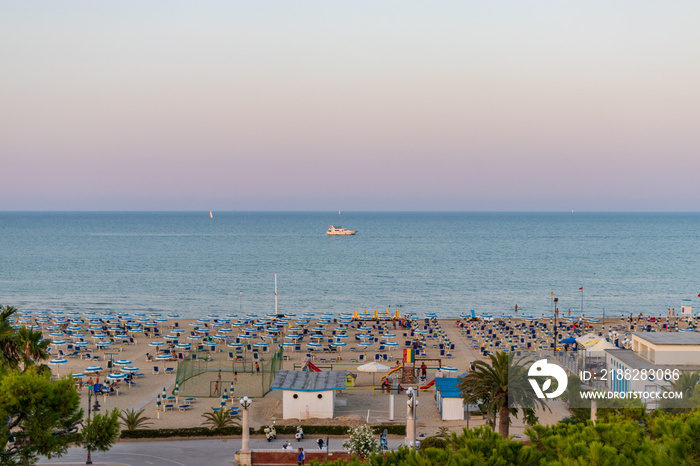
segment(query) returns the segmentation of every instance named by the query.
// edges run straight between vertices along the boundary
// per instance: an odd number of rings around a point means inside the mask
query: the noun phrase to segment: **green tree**
[[[205,419],[202,425],[210,428],[214,430],[220,429],[231,426],[240,426],[239,416],[230,416],[231,411],[227,409],[219,409],[221,410],[209,412],[202,414]]]
[[[127,430],[131,430],[148,427],[153,423],[149,422],[150,418],[144,415],[145,408],[144,408],[137,412],[133,409],[128,410],[124,410],[118,415]]]
[[[88,464],[91,463],[91,452],[96,451],[100,451],[104,452],[110,449],[118,437],[120,432],[119,423],[119,412],[116,408],[103,414],[96,414],[86,421],[82,433],[81,442],[87,451]]]
[[[28,329],[24,326],[14,329],[12,320],[18,310],[11,306],[5,306],[0,306],[0,364],[6,368],[23,370],[38,363],[41,367],[41,362],[48,358],[48,354],[47,349],[50,344],[50,340],[43,340],[41,332]]]
[[[523,357],[516,362],[514,353],[497,352],[489,355],[491,364],[477,360],[473,365],[473,370],[459,382],[459,387],[466,404],[485,404],[489,414],[499,414],[499,433],[505,437],[509,436],[510,415],[517,416],[518,408],[523,410],[528,423],[536,423],[534,412],[537,407],[546,408],[544,401],[537,398],[528,381],[527,371]]]
[[[41,361],[48,359],[49,355],[47,349],[52,340],[42,339],[42,333],[38,331],[33,331],[23,326],[17,329],[16,340],[20,368],[24,369]]]
[[[16,455],[2,455],[3,464],[29,464],[36,461],[37,455],[44,455],[50,457],[63,454],[66,450],[69,442],[76,439],[72,436],[67,434],[83,416],[79,404],[79,396],[71,379],[51,380],[50,375],[46,373],[40,374],[35,367],[31,366],[21,373],[16,369],[0,368],[0,419],[7,420],[0,427],[0,451],[7,453],[8,445],[14,445]]]
[[[695,393],[695,388],[700,380],[700,372],[689,372],[685,371],[680,373],[680,377],[676,380],[670,381],[671,387],[662,387],[664,392],[671,392],[682,393],[682,398],[665,399],[660,400],[659,407],[663,410],[681,410],[687,412],[692,411],[692,399]]]

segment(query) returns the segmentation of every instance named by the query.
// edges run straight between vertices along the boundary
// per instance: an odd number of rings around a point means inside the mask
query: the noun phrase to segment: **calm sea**
[[[356,309],[400,309],[419,315],[432,312],[448,318],[474,309],[478,314],[511,315],[518,303],[519,314],[552,315],[552,291],[564,313],[594,315],[665,314],[668,308],[679,309],[682,299],[697,298],[700,288],[700,215],[667,213],[344,213],[277,213],[215,212],[212,220],[207,212],[101,213],[38,213],[0,212],[0,302],[28,310],[65,310],[143,312],[175,312],[184,317],[236,313],[269,313],[275,310],[274,277],[277,273],[279,312],[350,312]],[[324,234],[330,224],[359,230],[354,237],[329,237]]]

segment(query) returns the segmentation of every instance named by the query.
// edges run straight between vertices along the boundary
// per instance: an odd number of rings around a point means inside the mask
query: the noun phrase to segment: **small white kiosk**
[[[346,385],[347,370],[341,370],[318,372],[280,370],[270,388],[283,391],[283,419],[297,419],[302,420],[311,418],[332,419],[334,414],[335,391],[344,389]]]

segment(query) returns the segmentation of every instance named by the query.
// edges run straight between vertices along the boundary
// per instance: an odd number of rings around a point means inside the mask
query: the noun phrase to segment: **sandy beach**
[[[208,322],[175,318],[144,321],[126,339],[119,337],[128,318],[123,317],[120,325],[114,318],[101,318],[103,322],[72,321],[64,316],[50,317],[24,314],[20,323],[41,325],[46,338],[67,343],[51,346],[51,359],[64,358],[66,363],[50,366],[55,374],[83,373],[80,391],[83,407],[87,409],[87,380],[103,382],[121,367],[138,368],[133,387],[120,380],[116,385],[118,394],[98,397],[103,409],[144,409],[154,428],[194,427],[202,425],[204,413],[221,406],[221,394],[228,394],[233,380],[234,396],[226,401],[226,407],[239,406],[238,397],[255,396],[250,412],[250,425],[257,428],[273,421],[280,425],[307,424],[359,425],[368,422],[372,424],[388,422],[390,397],[379,389],[382,375],[356,371],[357,366],[374,359],[377,353],[388,357],[380,363],[393,367],[402,363],[403,348],[421,343],[416,357],[428,359],[427,381],[433,380],[440,366],[451,366],[455,376],[467,372],[471,362],[487,358],[487,352],[505,350],[535,355],[551,350],[553,319],[499,318],[471,321],[464,319],[414,319],[409,327],[402,327],[400,321],[354,321],[328,317],[282,322],[277,332],[251,341],[260,343],[258,355],[262,357],[262,374],[257,374],[252,352],[245,352],[246,331],[251,334],[251,322],[243,325],[232,320],[211,318]],[[266,370],[273,353],[283,342],[296,339],[287,335],[318,332],[328,337],[344,334],[337,352],[309,351],[307,337],[296,349],[286,345],[281,369],[298,370],[312,357],[312,363],[322,370],[345,369],[356,375],[354,387],[337,393],[335,419],[282,420],[282,392],[273,389],[261,397],[262,378],[273,379]],[[677,319],[634,317],[632,324],[627,317],[588,321],[568,320],[560,321],[559,333],[564,337],[588,332],[599,333],[623,345],[630,330],[648,329],[659,331],[686,328],[690,325]],[[434,400],[435,391],[427,390],[420,393],[418,430],[420,434],[432,435],[441,427],[459,431],[467,421],[442,421]],[[209,360],[202,363],[207,371],[179,384],[179,393],[175,393],[178,365],[191,364],[190,351],[174,346],[178,342],[183,345],[194,340],[193,349],[200,345],[214,351],[197,352],[201,360],[203,353]],[[569,414],[562,404],[553,410],[538,413],[542,424],[554,423]],[[406,410],[403,396],[395,396],[395,423],[405,422]],[[172,343],[174,356],[186,360],[149,360],[168,348],[168,342]],[[174,398],[161,404],[171,404],[173,409],[157,411],[157,397],[162,393]],[[381,336],[381,341],[363,347],[356,344],[367,334]],[[88,342],[80,357],[69,345],[81,340]],[[236,361],[236,348],[227,345],[238,338],[245,344]],[[514,435],[521,434],[525,426],[516,418],[511,430]],[[86,368],[98,365],[102,370],[88,374]],[[484,420],[475,418],[470,420],[470,426],[482,424]],[[218,393],[214,392],[220,377],[217,368],[222,369]],[[182,405],[190,405],[186,411],[177,408]],[[99,342],[111,344],[98,349]],[[398,342],[383,347],[381,342]]]

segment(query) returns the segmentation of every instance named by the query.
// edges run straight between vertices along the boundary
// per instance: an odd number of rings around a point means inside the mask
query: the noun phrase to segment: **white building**
[[[313,418],[330,419],[334,418],[335,391],[345,389],[347,370],[341,370],[317,372],[280,370],[270,388],[283,391],[283,419],[297,419],[301,420]]]
[[[659,392],[664,387],[671,387],[669,374],[687,371],[700,371],[700,333],[681,331],[677,332],[633,332],[631,350],[609,349],[605,351],[605,362],[607,385],[610,390],[617,392],[641,391],[646,392]],[[647,403],[650,408],[655,407],[656,399],[647,399]]]

